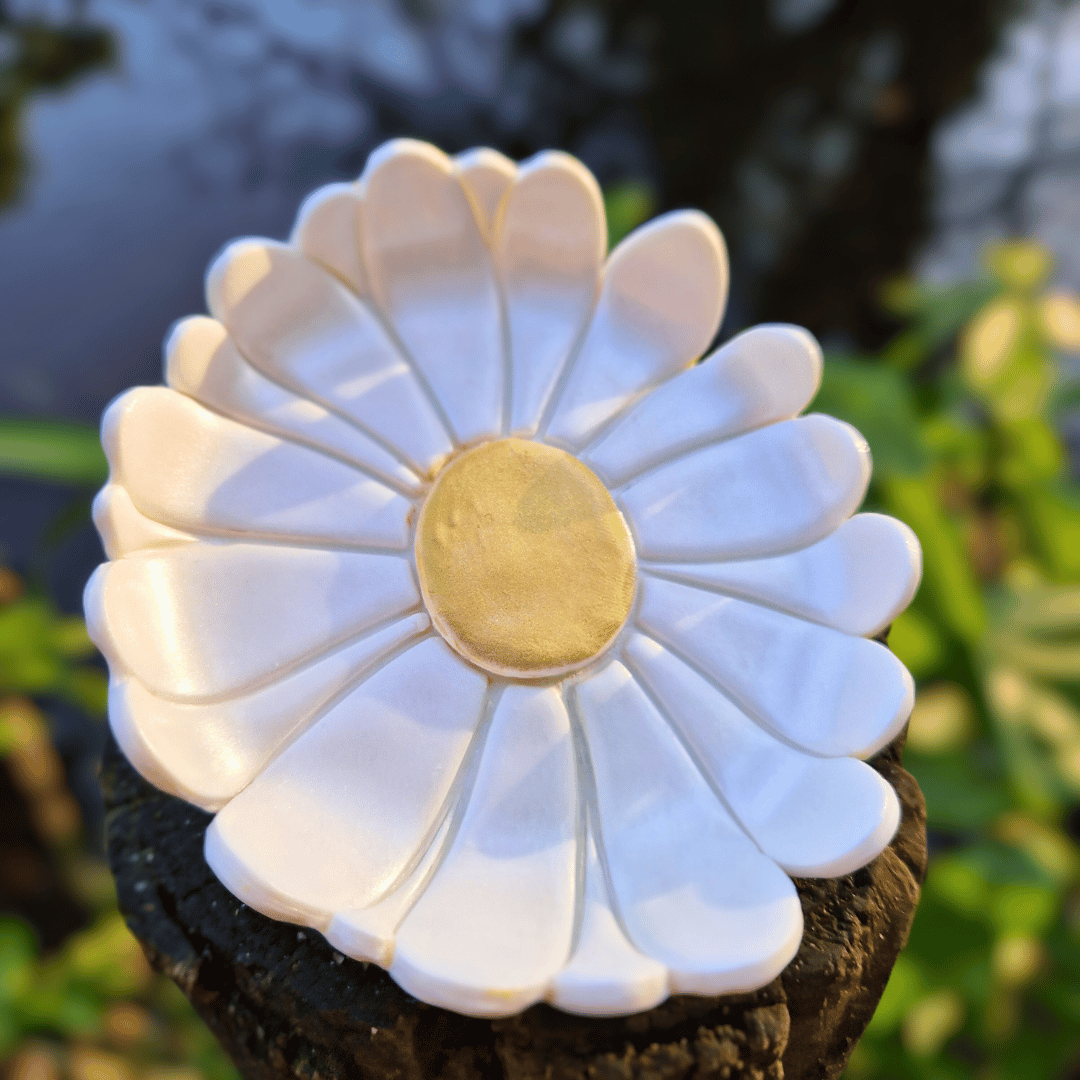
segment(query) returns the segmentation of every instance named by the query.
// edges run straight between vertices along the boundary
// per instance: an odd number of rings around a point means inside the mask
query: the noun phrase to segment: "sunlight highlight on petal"
[[[365,907],[378,899],[410,865],[417,852],[424,852],[441,824],[440,815],[480,718],[486,694],[486,679],[466,667],[440,640],[428,639],[397,656],[334,706],[219,812],[206,833],[206,859],[233,894],[270,917],[325,928],[336,911]]]
[[[197,315],[177,323],[166,342],[166,382],[170,387],[235,420],[279,436],[289,438],[340,457],[372,475],[412,490],[418,485],[417,475],[362,431],[310,399],[299,396],[266,378],[243,359],[221,322]]]
[[[207,274],[207,303],[212,314],[225,325],[242,356],[268,378],[350,420],[423,474],[442,461],[453,446],[427,392],[375,313],[336,278],[293,249],[269,241],[249,240],[232,243],[217,259]]]
[[[602,196],[596,181],[580,163],[566,154],[546,152],[523,164],[506,198],[497,249],[497,261],[505,296],[512,363],[512,396],[509,432],[530,434],[537,429],[545,405],[590,316],[599,287],[606,246],[606,227]]]
[[[429,145],[402,139],[388,143],[371,155],[363,176],[362,245],[371,288],[380,307],[429,384],[446,415],[459,444],[500,433],[503,401],[504,360],[500,300],[490,256],[451,160]]]
[[[630,234],[609,256],[596,312],[546,427],[546,437],[570,449],[583,446],[636,397],[692,363],[708,346],[719,327],[727,292],[728,271],[726,249],[713,221],[697,211],[679,211],[662,216]]]
[[[653,564],[647,570],[674,580],[753,601],[859,636],[872,636],[882,631],[911,601],[921,576],[921,551],[915,534],[899,520],[876,513],[855,514],[822,540],[801,550],[770,558],[726,562]]]
[[[359,296],[367,295],[369,290],[360,250],[360,217],[361,199],[358,185],[350,183],[332,183],[317,189],[306,198],[300,208],[290,239],[292,245],[340,279]]]
[[[154,521],[137,511],[126,490],[114,481],[103,486],[92,502],[92,518],[101,538],[107,558],[116,559],[130,552],[153,547],[163,547],[194,541],[197,537]]]
[[[648,394],[629,410],[581,456],[610,484],[619,486],[644,469],[697,448],[769,424],[796,416],[810,402],[820,382],[822,362],[820,349],[811,334],[797,327],[777,325],[755,327],[742,333],[693,368],[681,372]]]
[[[575,764],[568,717],[557,689],[551,687],[507,686],[496,708],[464,816],[441,866],[399,930],[391,974],[403,988],[426,1001],[472,1015],[493,1016],[515,1014],[542,997],[551,978],[563,966],[570,949],[574,919],[577,842]]]
[[[210,704],[177,703],[154,695],[134,677],[114,679],[110,688],[109,710],[112,730],[126,756],[142,775],[157,786],[208,810],[216,810],[242,790],[257,774],[285,741],[310,723],[322,709],[383,656],[431,628],[426,615],[413,614],[347,644],[320,659],[253,692]]]
[[[669,968],[672,992],[707,994],[731,993],[759,987],[777,975],[794,955],[801,937],[803,915],[792,881],[752,843],[712,792],[671,731],[624,666],[615,661],[575,690],[596,786],[596,806],[601,824],[597,839],[600,856],[606,862],[621,918],[640,952]]]
[[[197,701],[230,696],[280,676],[301,661],[421,605],[408,562],[398,556],[292,548],[227,542],[193,544],[137,552],[107,565],[102,572],[100,608],[86,614],[96,625],[95,634],[108,640],[108,656],[145,683],[150,692],[175,700]],[[141,611],[139,620],[130,618],[131,611]]]
[[[514,180],[517,168],[513,162],[497,151],[487,148],[477,148],[455,156],[454,161],[459,179],[472,199],[477,216],[477,223],[489,247],[493,245],[498,226],[499,212],[503,199]]]
[[[813,753],[828,756],[871,756],[898,734],[911,711],[915,694],[910,674],[885,646],[746,602],[647,576],[641,581],[642,601],[637,621],[643,630],[710,677],[746,712],[781,737]]]
[[[413,505],[396,491],[335,459],[212,413],[190,399],[165,387],[133,389],[113,402],[103,418],[102,437],[113,480],[127,490],[136,508],[148,517],[180,529],[230,536],[259,535],[282,542],[313,542],[331,546],[405,549],[408,543],[408,516]]]
[[[812,544],[837,528],[855,510],[863,498],[871,474],[868,445],[851,426],[820,414],[779,423],[679,458],[630,482],[621,492],[620,503],[630,521],[641,558],[660,561],[696,561],[752,558],[783,553]]]
[[[626,655],[632,671],[653,696],[676,733],[688,744],[699,767],[744,829],[764,853],[792,875],[829,877],[849,873],[869,862],[890,842],[899,823],[900,807],[890,784],[864,762],[848,757],[823,759],[805,754],[776,739],[750,719],[710,683],[654,641],[636,634],[627,644]]]

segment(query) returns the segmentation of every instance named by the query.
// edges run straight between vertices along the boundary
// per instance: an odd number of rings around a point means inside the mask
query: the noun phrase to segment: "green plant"
[[[35,832],[51,850],[67,888],[89,912],[90,925],[44,956],[29,924],[0,914],[0,1074],[12,1080],[236,1080],[236,1072],[176,986],[152,971],[118,911],[109,873],[103,861],[84,852],[78,809],[65,784],[63,767],[52,745],[44,715],[34,699],[40,696],[67,699],[95,717],[104,715],[107,684],[101,669],[86,662],[94,653],[81,618],[61,615],[44,597],[26,593],[17,575],[0,567],[0,764],[28,807]]]
[[[107,695],[107,681],[101,669],[88,662],[96,653],[81,617],[62,615],[42,593],[24,591],[21,583],[11,571],[0,567],[0,695],[28,695],[57,697],[77,706],[91,715],[104,715]],[[0,713],[0,749],[4,744],[3,718]]]
[[[853,1078],[1054,1078],[1080,1061],[1080,853],[1068,827],[1080,805],[1080,492],[1070,476],[1058,425],[1078,394],[1060,375],[1060,354],[1080,351],[1080,302],[1045,290],[1050,259],[1036,244],[1016,242],[991,249],[985,279],[948,290],[904,284],[890,288],[886,300],[907,326],[878,356],[830,356],[814,408],[848,419],[866,435],[876,466],[868,503],[906,520],[919,536],[924,552],[924,581],[914,603],[894,624],[889,642],[918,678],[918,702],[910,726],[906,762],[926,794],[932,853],[929,874],[910,940],[847,1074]]]

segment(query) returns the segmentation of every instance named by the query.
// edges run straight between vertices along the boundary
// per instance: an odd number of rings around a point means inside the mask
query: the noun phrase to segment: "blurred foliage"
[[[62,89],[85,72],[108,65],[113,59],[113,39],[102,29],[85,24],[78,17],[81,4],[72,4],[72,20],[63,24],[54,24],[44,21],[36,14],[18,17],[10,13],[4,0],[0,0],[0,205],[14,198],[21,189],[27,164],[19,144],[21,112],[32,96],[41,90]]]
[[[876,466],[866,505],[907,520],[920,537],[925,581],[910,608],[893,625],[890,642],[920,683],[905,758],[927,798],[932,858],[912,936],[846,1075],[852,1080],[1053,1079],[1080,1065],[1080,637],[1080,497],[1059,432],[1065,413],[1080,405],[1078,386],[1064,377],[1064,359],[1080,356],[1080,301],[1044,287],[1050,270],[1047,254],[1031,243],[1009,243],[989,251],[986,276],[976,282],[939,289],[900,281],[885,291],[884,303],[904,327],[878,355],[830,356],[813,408],[845,418],[867,436]],[[107,871],[73,840],[73,810],[56,768],[43,765],[53,752],[35,696],[58,696],[100,713],[105,687],[99,670],[84,663],[91,651],[84,628],[0,573],[0,755],[34,807],[39,832],[57,851],[72,888],[93,913],[92,924],[43,957],[27,924],[0,917],[0,1067],[7,1080],[227,1080],[236,1074],[175,986],[151,972],[116,910]],[[101,462],[81,434],[49,445],[49,428],[0,426],[10,468],[59,479],[97,481]],[[651,194],[626,186],[606,192],[612,244],[651,211]]]
[[[1080,301],[1044,286],[1051,269],[1046,251],[1031,243],[1013,242],[989,250],[986,277],[974,283],[937,289],[902,281],[887,289],[884,301],[905,327],[877,356],[831,356],[813,408],[849,420],[867,437],[875,464],[868,505],[904,519],[920,537],[925,577],[914,602],[893,626],[889,642],[920,682],[904,760],[927,796],[931,865],[911,938],[846,1076],[930,1080],[1061,1077],[1080,1064],[1080,760],[1080,497],[1059,432],[1064,413],[1080,402],[1076,384],[1063,377],[1063,360],[1080,355]]]
[[[107,696],[107,680],[100,668],[84,663],[96,654],[81,617],[61,615],[44,595],[25,591],[19,579],[8,569],[0,567],[0,695],[37,695],[59,697],[93,715],[104,715]],[[0,750],[5,744],[3,716],[0,712]]]
[[[0,419],[0,476],[15,476],[98,488],[106,481],[108,469],[97,428],[89,425],[20,418]]]
[[[66,699],[92,715],[104,716],[108,682],[99,666],[85,662],[95,654],[81,618],[60,615],[44,598],[30,593],[10,570],[0,568],[0,765],[29,809],[33,830],[59,868],[59,879],[89,914],[89,925],[43,956],[33,929],[25,921],[0,914],[0,1074],[7,1080],[236,1080],[236,1072],[176,986],[153,972],[117,910],[111,879],[103,859],[87,854],[79,810],[66,785],[64,767],[55,750],[37,697]]]
[[[612,249],[635,228],[653,215],[657,201],[655,193],[648,185],[638,181],[628,181],[623,183],[612,185],[604,189],[604,204],[608,234],[608,249]]]

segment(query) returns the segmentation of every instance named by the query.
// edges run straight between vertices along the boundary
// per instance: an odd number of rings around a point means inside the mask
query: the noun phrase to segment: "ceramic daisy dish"
[[[155,785],[216,814],[204,840],[208,865],[234,895],[263,914],[319,930],[342,954],[378,963],[419,1000],[479,1017],[513,1014],[542,999],[570,1012],[606,1016],[647,1010],[672,993],[717,994],[755,989],[771,981],[796,954],[803,930],[793,876],[838,876],[867,864],[890,842],[900,820],[896,793],[864,760],[897,736],[913,705],[912,678],[887,648],[872,639],[909,603],[921,572],[918,542],[898,520],[857,511],[870,477],[868,446],[852,427],[824,415],[800,415],[818,388],[822,356],[809,333],[783,324],[752,328],[698,362],[718,330],[728,281],[724,245],[714,223],[695,211],[669,213],[638,229],[607,255],[603,199],[592,175],[571,156],[546,152],[518,166],[488,149],[449,158],[427,144],[397,139],[373,153],[358,184],[330,184],[305,201],[289,244],[248,238],[228,246],[207,274],[208,316],[181,320],[166,341],[166,386],[133,388],[111,404],[102,423],[111,476],[93,508],[109,557],[86,586],[87,622],[111,669],[111,728],[130,762]]]

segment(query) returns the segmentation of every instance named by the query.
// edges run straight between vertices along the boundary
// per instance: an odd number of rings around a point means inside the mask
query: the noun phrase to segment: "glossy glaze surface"
[[[750,329],[695,365],[718,329],[728,281],[723,242],[711,221],[695,211],[665,215],[634,232],[605,259],[604,205],[592,175],[568,155],[546,152],[519,166],[488,149],[449,158],[427,145],[398,139],[374,153],[358,183],[329,185],[305,201],[289,244],[247,239],[228,247],[207,273],[208,312],[179,323],[166,344],[166,386],[131,390],[109,407],[102,429],[112,473],[94,508],[109,558],[86,587],[87,623],[111,665],[110,723],[130,760],[153,783],[217,814],[205,838],[208,862],[234,895],[267,915],[320,929],[345,954],[379,963],[418,998],[472,1015],[510,1015],[539,1000],[592,1016],[643,1011],[673,992],[718,994],[763,986],[792,959],[803,929],[790,875],[840,875],[867,863],[888,843],[899,821],[896,793],[862,761],[898,733],[912,707],[912,679],[886,648],[869,640],[908,604],[920,576],[920,552],[911,531],[889,517],[856,513],[870,475],[869,451],[856,431],[826,416],[800,416],[820,381],[821,353],[807,332],[782,325]],[[470,454],[501,443],[534,447],[537,461],[561,456],[586,473],[627,529],[621,615],[570,667],[487,664],[466,650],[425,590],[417,526],[434,490]],[[500,563],[510,597],[537,578],[575,594],[563,612],[605,610],[611,599],[582,571],[597,537],[574,533],[571,541]],[[482,584],[487,621],[512,645],[519,634]],[[498,512],[517,522],[529,482]],[[472,618],[459,591],[455,619]]]

